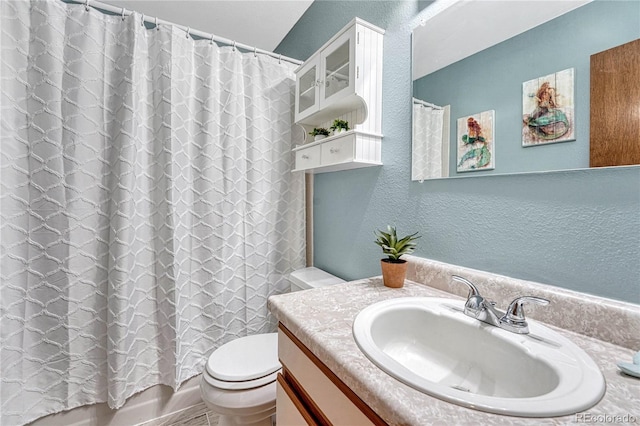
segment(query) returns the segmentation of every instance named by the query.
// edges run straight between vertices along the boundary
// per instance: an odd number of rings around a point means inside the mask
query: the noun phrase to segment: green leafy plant
[[[387,261],[393,263],[401,263],[405,261],[399,258],[405,254],[409,254],[413,252],[416,246],[415,240],[419,238],[418,232],[406,236],[402,238],[397,238],[396,228],[391,226],[387,226],[387,232],[385,232],[378,230],[376,234],[377,240],[374,242],[381,247],[384,254],[388,256]]]
[[[337,120],[334,120],[332,127],[331,125],[331,130],[334,130],[343,129],[346,131],[350,130],[349,126],[348,121],[336,119]]]
[[[312,136],[322,135],[327,136],[329,135],[329,130],[325,129],[327,128],[315,128],[310,132],[308,133]]]

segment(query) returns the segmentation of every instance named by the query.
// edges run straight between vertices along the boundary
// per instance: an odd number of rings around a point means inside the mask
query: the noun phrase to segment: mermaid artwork
[[[459,159],[458,168],[462,168],[463,164],[466,162],[475,160],[475,163],[467,166],[466,169],[478,169],[483,168],[490,164],[491,160],[491,153],[487,146],[487,141],[482,134],[482,130],[480,124],[472,117],[467,118],[467,134],[462,136],[462,141],[465,147],[472,147]],[[480,144],[480,146],[473,147],[476,144]]]
[[[555,90],[548,82],[544,82],[537,91],[535,98],[537,106],[531,114],[523,117],[524,123],[528,128],[532,135],[543,140],[555,140],[565,135],[570,129],[569,122],[564,112],[557,107]]]

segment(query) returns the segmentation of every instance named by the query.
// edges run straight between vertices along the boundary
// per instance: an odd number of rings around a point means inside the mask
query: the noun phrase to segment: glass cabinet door
[[[298,89],[297,93],[298,101],[298,114],[302,114],[317,104],[317,65],[313,64],[307,71],[302,74],[298,81]]]
[[[323,78],[323,86],[321,92],[322,99],[323,101],[333,97],[340,98],[343,96],[335,96],[341,93],[347,94],[354,86],[354,68],[353,63],[354,53],[352,50],[354,47],[352,33],[346,33],[327,48],[327,53],[322,56],[323,68],[324,73]]]

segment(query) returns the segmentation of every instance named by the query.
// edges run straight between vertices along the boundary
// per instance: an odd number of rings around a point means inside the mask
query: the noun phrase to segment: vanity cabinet
[[[295,171],[322,172],[381,165],[381,138],[382,68],[383,30],[356,17],[296,70],[295,107],[295,122],[304,128],[306,136],[315,127],[330,128],[335,119],[347,120],[352,131],[348,135],[340,134],[320,141],[304,144],[304,139],[296,149],[296,162]],[[311,147],[325,144],[339,144],[341,155],[318,155],[318,151],[322,153],[335,147],[316,150]],[[334,163],[329,163],[331,157],[336,159]],[[346,161],[342,154],[351,158]]]
[[[278,377],[277,384],[276,419],[278,426],[321,425],[383,425],[387,424],[350,389],[325,365],[288,330],[280,323],[278,331],[278,353],[283,369]]]

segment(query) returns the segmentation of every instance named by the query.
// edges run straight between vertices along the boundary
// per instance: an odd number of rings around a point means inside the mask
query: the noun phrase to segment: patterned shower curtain
[[[183,381],[201,372],[208,353],[235,337],[270,331],[276,327],[265,305],[270,295],[287,291],[286,273],[304,265],[304,177],[292,172],[291,147],[293,66],[273,58],[190,38],[183,30],[167,25],[146,29],[138,13],[124,18],[56,0],[2,1],[1,136],[1,324],[1,425],[23,424],[44,415],[87,404],[105,402],[118,409],[129,396],[157,383],[178,388]]]

